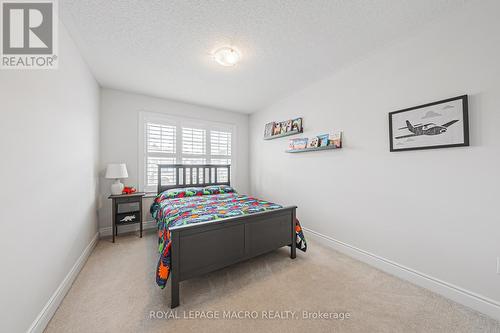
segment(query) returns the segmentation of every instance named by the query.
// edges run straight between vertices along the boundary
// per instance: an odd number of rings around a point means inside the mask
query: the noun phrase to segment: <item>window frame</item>
[[[235,149],[236,145],[236,136],[237,126],[233,123],[216,122],[185,117],[173,116],[169,114],[147,111],[139,111],[138,130],[138,185],[139,191],[149,192],[148,193],[157,192],[157,185],[151,186],[146,184],[147,174],[147,161],[148,157],[171,157],[175,158],[177,164],[183,164],[183,158],[198,158],[205,159],[205,164],[211,164],[211,159],[230,159],[231,163],[231,173],[230,178],[231,184],[236,177],[237,171],[236,157],[237,153]],[[175,153],[147,153],[146,126],[149,121],[163,125],[176,127],[176,134]],[[206,131],[205,144],[205,155],[195,154],[183,154],[182,149],[182,127],[190,128],[203,129]],[[231,155],[211,155],[211,136],[210,131],[231,132]]]

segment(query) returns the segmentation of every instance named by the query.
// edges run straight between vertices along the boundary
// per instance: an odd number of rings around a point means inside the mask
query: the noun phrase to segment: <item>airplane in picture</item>
[[[446,132],[448,127],[460,120],[453,120],[449,122],[442,125],[437,125],[433,123],[421,124],[417,124],[413,125],[406,119],[406,127],[399,128],[399,130],[408,129],[412,134],[395,137],[395,139],[400,139],[417,136],[426,135],[438,135]]]

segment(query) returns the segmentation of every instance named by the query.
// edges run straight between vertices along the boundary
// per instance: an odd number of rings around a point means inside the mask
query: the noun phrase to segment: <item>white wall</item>
[[[248,193],[249,189],[248,179],[249,175],[248,166],[248,115],[244,114],[226,111],[137,94],[109,89],[101,89],[101,145],[100,174],[103,178],[105,169],[108,163],[125,162],[127,166],[129,177],[123,181],[125,185],[138,187],[139,171],[138,141],[139,115],[141,111],[160,113],[170,115],[231,124],[235,125],[236,137],[236,146],[233,150],[234,161],[232,182],[235,188],[242,193]],[[111,202],[107,198],[110,193],[111,180],[101,178],[100,193],[99,221],[101,230],[105,234],[110,234],[111,218]],[[144,209],[149,210],[150,200],[144,203]]]
[[[500,296],[500,275],[496,274],[496,260],[500,253],[499,193],[500,147],[500,23],[498,19],[500,1],[475,2],[462,11],[442,19],[406,41],[379,51],[336,74],[312,85],[251,116],[250,121],[251,194],[280,203],[298,205],[298,217],[304,226],[317,232],[453,285],[464,291],[484,296],[491,305],[489,314],[500,318],[499,306]],[[469,94],[471,147],[390,153],[388,139],[388,112],[455,96]],[[297,154],[284,154],[288,142],[286,138],[269,141],[262,140],[265,122],[285,119],[304,116],[305,137],[342,129],[345,135],[343,150]]]
[[[99,129],[99,87],[61,23],[59,33],[59,70],[0,70],[0,157],[0,174],[2,178],[0,196],[2,235],[0,245],[2,256],[0,280],[0,314],[0,332],[23,332],[28,330],[75,263],[97,234],[96,200]]]

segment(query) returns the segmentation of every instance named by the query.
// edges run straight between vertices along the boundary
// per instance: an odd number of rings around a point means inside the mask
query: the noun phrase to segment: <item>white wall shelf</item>
[[[342,149],[335,146],[331,145],[330,146],[316,147],[300,149],[290,149],[285,151],[285,152],[290,153],[296,153],[307,152],[316,151],[327,150]]]

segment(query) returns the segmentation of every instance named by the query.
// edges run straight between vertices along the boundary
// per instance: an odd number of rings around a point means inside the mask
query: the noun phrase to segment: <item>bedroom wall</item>
[[[236,143],[233,152],[235,158],[232,173],[232,181],[235,188],[242,193],[248,193],[249,189],[248,150],[248,115],[191,104],[110,89],[101,89],[101,145],[100,174],[99,221],[101,235],[111,235],[111,202],[107,198],[110,193],[110,187],[112,180],[104,179],[104,174],[107,164],[125,162],[130,177],[122,181],[125,185],[138,187],[138,171],[139,163],[138,148],[139,112],[144,111],[208,121],[233,124],[236,128]],[[144,203],[145,211],[149,210],[152,199],[145,199]],[[128,227],[137,229],[136,224]],[[148,227],[155,225],[149,222]],[[121,230],[125,230],[125,226]]]
[[[498,213],[500,154],[500,40],[499,1],[474,2],[462,11],[441,19],[405,41],[380,50],[327,78],[291,95],[250,117],[250,134],[251,188],[254,195],[280,203],[298,205],[298,218],[309,231],[306,236],[323,239],[328,244],[388,271],[411,280],[500,319],[500,276],[497,272],[497,259],[500,255],[500,227]],[[390,153],[388,137],[388,112],[456,96],[469,93],[471,147]],[[306,138],[342,128],[345,135],[343,150],[286,155],[287,138],[263,141],[264,125],[268,122],[288,119],[297,116],[304,116]]]
[[[36,332],[43,330],[85,259],[82,255],[88,253],[97,238],[97,218],[96,211],[99,126],[99,87],[80,55],[64,26],[59,24],[59,68],[55,70],[0,70],[0,107],[2,119],[0,123],[0,142],[2,186],[0,193],[2,236],[0,251],[2,255],[0,293],[1,332],[25,332],[31,329]]]

